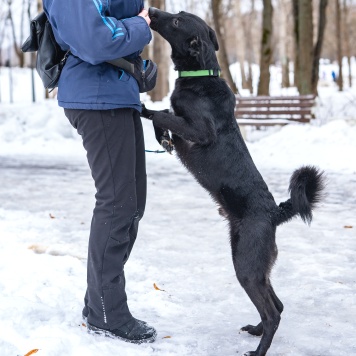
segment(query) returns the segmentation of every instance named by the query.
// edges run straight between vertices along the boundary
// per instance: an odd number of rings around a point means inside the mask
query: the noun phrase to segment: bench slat
[[[304,109],[302,110],[253,110],[253,108],[250,109],[252,110],[245,110],[247,109],[241,110],[237,110],[236,112],[237,116],[246,115],[254,115],[252,116],[261,115],[265,116],[276,115],[301,115],[299,116],[311,115],[311,110]]]
[[[301,96],[259,96],[243,97],[237,96],[236,99],[238,101],[292,101],[290,100],[296,101],[311,100],[315,100],[315,96],[313,95],[303,95]]]
[[[254,118],[238,118],[240,117],[236,118],[238,122],[240,121],[253,122],[251,121],[262,122],[268,122],[274,120],[274,121],[283,120],[288,123],[291,122],[295,122],[308,123],[313,119],[311,118],[284,118],[280,117],[260,118],[252,117]]]
[[[305,95],[303,96],[282,96],[274,97],[268,96],[246,97],[236,97],[235,116],[239,125],[265,126],[282,125],[286,125],[293,122],[304,123],[309,123],[314,117],[312,110],[314,105],[315,97],[314,95]]]
[[[308,103],[306,102],[301,102],[299,103],[267,103],[269,104],[261,103],[253,103],[253,107],[261,108],[266,107],[289,107],[294,108],[305,107],[310,108],[308,107],[313,107],[313,102]],[[237,103],[236,107],[240,109],[241,108],[251,108],[252,103],[242,101],[244,102],[237,102]]]
[[[275,121],[267,122],[252,122],[254,121],[248,122],[239,122],[238,120],[238,125],[241,126],[253,126],[257,127],[268,126],[277,126],[275,125],[285,126],[291,123],[287,122],[273,122]]]

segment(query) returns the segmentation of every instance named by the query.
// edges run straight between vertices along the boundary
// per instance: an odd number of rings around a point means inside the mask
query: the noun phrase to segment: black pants
[[[87,317],[90,324],[107,329],[114,329],[128,322],[132,317],[127,305],[127,299],[125,289],[124,265],[129,256],[137,235],[139,220],[143,217],[146,200],[146,174],[144,140],[141,120],[138,111],[131,109],[121,109],[97,111],[93,110],[79,110],[65,109],[65,114],[73,126],[82,137],[92,175],[96,188],[96,203],[93,214],[90,233],[88,253],[87,280],[87,288],[83,313]]]

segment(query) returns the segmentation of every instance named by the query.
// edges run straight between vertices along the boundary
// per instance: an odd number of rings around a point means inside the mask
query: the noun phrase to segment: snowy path
[[[81,320],[82,299],[85,286],[87,236],[93,203],[94,188],[85,161],[78,159],[64,160],[35,157],[30,160],[0,157],[0,354],[6,356],[23,355],[32,349],[40,349],[38,355],[60,356],[64,355],[137,356],[154,355],[171,356],[220,356],[241,355],[246,351],[255,349],[260,340],[239,331],[240,326],[258,321],[257,312],[237,282],[233,269],[226,225],[208,196],[183,169],[174,157],[148,154],[149,193],[146,214],[141,224],[139,237],[126,268],[127,286],[130,309],[136,317],[149,321],[158,331],[158,339],[154,344],[137,346],[87,334]],[[286,307],[281,324],[268,355],[318,356],[339,355],[356,355],[356,175],[328,172],[328,196],[315,214],[315,219],[310,229],[297,219],[278,229],[279,258],[273,274],[274,288]],[[286,199],[288,182],[291,171],[263,168],[262,173],[278,203]],[[164,291],[158,291],[153,288],[153,282]]]

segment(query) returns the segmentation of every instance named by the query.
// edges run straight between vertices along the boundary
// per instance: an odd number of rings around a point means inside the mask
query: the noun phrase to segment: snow
[[[81,318],[82,303],[86,284],[86,260],[88,236],[95,191],[79,136],[71,127],[55,100],[44,101],[38,93],[39,102],[31,105],[31,97],[25,85],[15,91],[14,103],[10,105],[7,89],[8,73],[2,67],[0,80],[2,97],[0,111],[0,355],[24,355],[31,350],[38,349],[38,356],[82,355],[161,356],[217,356],[240,355],[257,347],[260,339],[238,331],[243,325],[259,322],[258,314],[236,279],[231,260],[227,224],[219,215],[216,207],[207,194],[181,165],[174,155],[147,153],[148,191],[147,209],[140,226],[139,236],[125,270],[129,305],[134,316],[148,322],[158,330],[156,343],[145,345],[135,345],[88,334]],[[328,182],[325,198],[316,211],[310,228],[297,219],[277,229],[279,257],[273,272],[273,285],[285,308],[280,326],[269,351],[269,355],[313,356],[356,355],[356,232],[356,131],[352,89],[340,94],[332,84],[320,88],[321,98],[316,111],[327,105],[332,106],[331,115],[324,109],[323,118],[318,117],[312,125],[291,125],[262,132],[250,132],[248,146],[254,160],[278,202],[288,199],[288,181],[294,169],[306,164],[315,164],[325,171]],[[147,149],[158,149],[150,122],[143,120]],[[169,102],[153,103],[143,96],[149,108],[167,108]],[[15,70],[19,83],[25,83],[29,76],[21,78],[21,72]],[[345,104],[349,105],[347,110],[339,111]],[[155,290],[154,283],[164,291]]]

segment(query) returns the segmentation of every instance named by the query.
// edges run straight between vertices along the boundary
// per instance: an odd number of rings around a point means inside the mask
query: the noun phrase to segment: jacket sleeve
[[[110,0],[62,0],[58,1],[53,1],[46,11],[49,17],[50,24],[56,29],[55,34],[58,35],[63,42],[68,45],[72,53],[85,61],[95,65],[110,60],[127,56],[135,52],[140,51],[149,43],[152,37],[150,29],[146,22],[142,17],[138,16],[120,20],[106,15]]]

